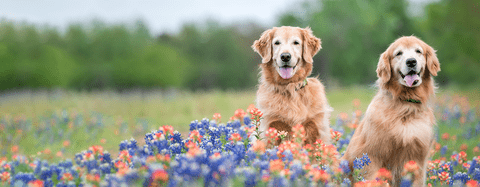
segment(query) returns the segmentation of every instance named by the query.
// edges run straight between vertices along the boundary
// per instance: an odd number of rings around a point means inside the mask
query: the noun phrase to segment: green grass
[[[101,145],[108,150],[118,150],[118,145],[121,141],[133,137],[142,145],[144,133],[164,125],[171,125],[183,134],[188,132],[190,122],[196,119],[200,120],[205,117],[212,118],[213,113],[221,113],[224,123],[233,115],[235,110],[241,108],[245,110],[249,105],[255,103],[255,91],[226,91],[190,92],[171,90],[167,91],[118,93],[113,91],[91,92],[58,91],[54,92],[24,92],[13,95],[5,95],[0,98],[0,118],[9,115],[13,117],[21,116],[28,119],[32,119],[32,124],[40,124],[40,117],[55,114],[60,115],[62,110],[67,110],[69,114],[77,113],[86,115],[85,121],[94,120],[90,113],[94,111],[105,115],[103,119],[105,124],[115,124],[119,121],[127,122],[128,130],[124,132],[115,133],[115,125],[111,125],[108,129],[100,129],[96,136],[85,134],[84,127],[79,127],[78,133],[74,132],[70,138],[71,145],[66,152],[73,154],[86,149],[92,145]],[[332,123],[341,112],[351,115],[355,109],[352,102],[355,98],[361,102],[359,109],[364,112],[376,92],[375,88],[369,87],[350,87],[341,89],[327,90],[327,99],[334,110],[331,116]],[[39,143],[32,135],[26,135],[16,143],[24,154],[32,155],[47,148],[51,149],[53,154],[63,148],[61,143],[51,145]],[[480,100],[479,92],[472,88],[460,91],[453,88],[439,90],[438,97],[455,94],[468,96],[472,105]],[[148,120],[148,131],[143,131],[140,127],[139,120]],[[440,129],[440,132],[455,132],[459,130],[452,127],[451,129]],[[0,145],[0,150],[10,150],[11,145]],[[103,138],[107,140],[105,144],[99,142]],[[472,139],[469,145],[475,144]]]

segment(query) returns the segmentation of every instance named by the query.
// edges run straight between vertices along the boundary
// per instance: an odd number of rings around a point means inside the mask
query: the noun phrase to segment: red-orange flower
[[[239,119],[243,119],[243,118],[246,114],[244,110],[242,109],[237,109],[234,114],[235,117]]]
[[[44,182],[40,180],[36,179],[38,180],[31,181],[28,183],[28,187],[42,187],[44,186]]]
[[[96,183],[100,182],[100,175],[98,174],[87,174],[86,176],[86,180],[92,182],[96,182]]]
[[[188,150],[187,155],[189,157],[195,157],[202,154],[203,152],[201,149],[195,146],[195,147],[192,148]]]
[[[131,162],[131,157],[132,157],[129,153],[128,151],[124,150],[122,150],[119,154],[118,158],[123,161],[126,162]]]
[[[476,153],[480,152],[480,148],[477,146],[476,146],[473,148],[473,152]]]
[[[103,155],[103,148],[102,146],[94,145],[90,147],[89,146],[89,150],[90,150],[92,151],[94,155],[98,155],[99,154]]]
[[[229,140],[236,142],[243,140],[242,139],[241,135],[238,133],[233,133],[230,138]]]
[[[253,144],[252,149],[253,151],[258,154],[262,154],[266,152],[265,151],[266,146],[264,142],[260,140],[258,140]]]
[[[200,135],[200,134],[197,130],[193,130],[190,132],[189,139],[196,141],[201,142],[201,138],[204,136]]]
[[[439,173],[438,176],[439,174],[439,179],[442,181],[447,181],[450,177],[449,178],[449,173],[444,171],[444,172]]]
[[[163,131],[163,133],[164,133],[166,137],[169,137],[167,136],[173,134],[174,130],[172,126],[168,125],[163,125],[165,126],[159,127],[159,130]]]
[[[469,180],[465,185],[467,186],[465,187],[478,187],[480,185],[477,181],[473,180]]]
[[[151,177],[154,183],[159,182],[167,182],[169,177],[167,172],[161,169],[159,170],[157,170],[153,172]]]
[[[273,173],[282,171],[284,168],[284,164],[282,160],[278,159],[274,160],[271,160],[270,163],[270,172]]]
[[[4,182],[9,181],[11,176],[9,172],[5,171],[6,172],[0,173],[0,181]]]
[[[320,169],[314,168],[307,173],[307,177],[312,177],[312,181],[317,182],[319,181],[324,182],[328,181],[330,179],[330,175],[326,172],[325,171]]]
[[[377,178],[381,180],[391,180],[392,176],[390,171],[385,168],[381,168],[377,171],[376,178]]]
[[[251,114],[254,109],[256,109],[254,104],[250,104],[247,108],[246,112]]]
[[[64,148],[65,147],[68,147],[70,145],[70,141],[69,140],[65,140],[63,143]]]
[[[293,136],[292,134],[292,137],[296,139],[295,140],[299,141],[300,143],[306,140],[306,133],[305,129],[302,124],[298,124],[292,127]]]
[[[369,181],[362,181],[355,183],[354,187],[377,187],[384,186],[384,181],[371,180]]]
[[[450,135],[448,134],[450,133],[446,133],[442,134],[442,139],[447,140],[448,140]]]
[[[342,135],[343,134],[337,131],[333,131],[333,129],[330,130],[331,134],[331,138],[336,142],[339,140]]]
[[[252,116],[251,119],[253,120],[257,120],[264,115],[263,114],[260,110],[256,109],[258,108],[254,108],[249,112]]]
[[[420,175],[419,173],[419,169],[420,169],[418,165],[415,161],[412,160],[405,163],[404,168],[404,172],[403,170],[402,175],[405,175],[411,173],[409,174],[413,174],[414,177],[416,177]]]
[[[73,181],[74,179],[73,175],[70,173],[66,173],[68,172],[64,173],[63,174],[61,178],[62,181]]]
[[[214,112],[213,117],[212,119],[216,121],[218,122],[216,123],[219,123],[221,118],[221,114],[219,113],[215,113]]]
[[[268,142],[268,144],[274,143],[277,139],[278,141],[278,133],[276,129],[274,128],[269,128],[265,134],[266,138]]]
[[[17,145],[13,145],[11,148],[11,152],[14,154],[18,152],[19,148]]]
[[[361,102],[360,100],[356,98],[356,99],[353,100],[352,103],[355,108],[358,108],[360,106]]]

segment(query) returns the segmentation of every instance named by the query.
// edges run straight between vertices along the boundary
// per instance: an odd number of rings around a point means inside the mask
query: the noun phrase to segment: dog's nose
[[[416,63],[416,59],[414,58],[410,58],[406,60],[406,63],[408,67],[415,67],[417,62]]]
[[[281,55],[281,59],[283,62],[287,62],[290,61],[291,57],[290,53],[282,53]]]

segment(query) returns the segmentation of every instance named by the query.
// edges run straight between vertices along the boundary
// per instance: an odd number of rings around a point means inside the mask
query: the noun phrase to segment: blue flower
[[[470,174],[474,173],[475,169],[477,165],[477,161],[474,159],[473,159],[470,164],[470,168],[468,170],[468,174],[472,175]]]
[[[350,173],[351,169],[350,171],[349,162],[346,160],[342,160],[340,163],[339,167],[340,167],[343,172],[343,173],[347,174]]]
[[[127,140],[122,141],[119,145],[119,151],[126,150],[127,148],[127,144],[128,144]]]
[[[412,185],[412,181],[408,179],[403,178],[400,184],[400,187],[411,187]]]
[[[471,178],[465,173],[457,172],[454,176],[453,174],[452,180],[454,181],[459,180],[464,184]]]
[[[251,120],[249,116],[245,116],[244,119],[244,123],[246,126],[250,126],[251,124]]]
[[[448,148],[447,149],[447,145],[446,145],[442,147],[440,152],[442,157],[443,156],[445,155]]]
[[[362,169],[364,164],[363,165],[362,159],[356,158],[353,162],[353,168],[356,169]]]
[[[368,153],[364,153],[362,159],[361,157],[363,164],[363,166],[367,165],[368,166],[371,162],[367,154]]]

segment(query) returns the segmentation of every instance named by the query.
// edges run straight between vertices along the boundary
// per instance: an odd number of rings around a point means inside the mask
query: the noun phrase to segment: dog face
[[[421,85],[424,77],[431,75],[436,76],[438,71],[440,70],[438,59],[433,48],[414,36],[407,37],[402,37],[393,42],[389,47],[381,56],[377,68],[377,75],[385,84],[391,80],[397,80],[402,85],[406,87],[417,87]]]
[[[290,27],[285,26],[281,27],[275,27],[264,32],[259,40],[255,41],[252,47],[254,50],[262,56],[262,63],[269,63],[271,62],[279,76],[283,79],[290,79],[297,73],[299,64],[300,66],[302,62],[313,63],[312,57],[321,49],[321,41],[313,35],[310,28],[306,28],[304,29],[296,27]]]

